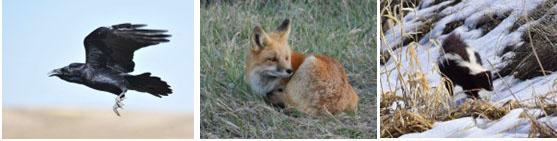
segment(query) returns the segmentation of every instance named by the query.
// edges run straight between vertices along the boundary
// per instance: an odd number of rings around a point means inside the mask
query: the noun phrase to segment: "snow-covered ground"
[[[385,32],[385,37],[381,43],[381,52],[391,52],[391,57],[381,68],[381,88],[383,92],[392,91],[401,94],[400,85],[397,81],[401,73],[404,79],[408,79],[406,74],[418,72],[424,73],[430,86],[439,86],[441,79],[436,63],[437,58],[440,53],[440,42],[449,34],[442,34],[448,23],[463,20],[464,24],[456,28],[451,32],[458,34],[466,43],[472,47],[482,56],[482,60],[485,67],[495,73],[509,62],[504,59],[513,56],[512,52],[501,54],[506,46],[519,46],[525,42],[520,38],[529,25],[537,21],[532,21],[522,25],[518,29],[510,31],[520,17],[535,9],[546,0],[464,0],[456,5],[446,6],[454,2],[450,0],[431,6],[434,0],[423,0],[421,5],[412,11],[403,19],[404,23],[396,25]],[[530,130],[530,120],[518,117],[523,110],[531,113],[533,109],[515,109],[499,120],[491,121],[479,118],[475,119],[467,117],[449,121],[435,123],[434,128],[425,132],[406,134],[401,137],[527,137]],[[557,91],[557,72],[546,76],[541,76],[526,80],[520,80],[510,75],[494,80],[494,91],[481,91],[480,95],[494,103],[503,103],[509,100],[517,100],[526,103],[532,102],[533,98]],[[430,19],[435,15],[441,17],[433,26],[431,30],[419,41],[400,48],[394,48],[403,42],[402,33],[414,32],[425,24],[425,19]],[[484,15],[508,16],[486,34],[478,25]],[[545,117],[538,120],[542,122],[546,122],[554,128],[557,128],[557,117]],[[400,63],[400,73],[384,73],[388,71],[395,71]],[[462,89],[457,88],[455,92],[462,94]],[[549,10],[557,12],[557,5]],[[457,103],[463,99],[454,99]],[[415,63],[420,65],[409,65]],[[411,54],[416,54],[414,58]]]

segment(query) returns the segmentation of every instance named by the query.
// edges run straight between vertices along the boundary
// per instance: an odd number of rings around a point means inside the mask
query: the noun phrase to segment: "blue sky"
[[[3,107],[51,107],[82,108],[95,108],[103,110],[111,110],[114,103],[115,95],[105,92],[95,90],[79,84],[66,82],[55,77],[48,77],[47,73],[51,70],[65,66],[73,62],[85,62],[85,56],[83,42],[84,37],[99,26],[105,26],[127,22],[148,24],[147,28],[167,29],[172,36],[169,43],[161,44],[142,49],[135,52],[134,60],[136,64],[135,71],[131,74],[138,74],[148,72],[160,77],[171,85],[174,92],[171,96],[165,97],[160,99],[149,94],[130,91],[126,94],[125,110],[156,110],[193,112],[193,92],[194,74],[193,70],[194,40],[194,6],[193,1],[183,0],[162,0],[152,1],[117,0],[3,0],[3,41],[2,45],[3,57]]]

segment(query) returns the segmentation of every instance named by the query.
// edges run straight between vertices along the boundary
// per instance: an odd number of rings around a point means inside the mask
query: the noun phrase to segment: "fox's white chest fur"
[[[264,76],[263,73],[257,71],[253,71],[248,74],[249,84],[252,90],[256,93],[262,96],[264,96],[269,92],[273,91],[275,89],[280,85],[281,79],[277,77],[274,77]]]

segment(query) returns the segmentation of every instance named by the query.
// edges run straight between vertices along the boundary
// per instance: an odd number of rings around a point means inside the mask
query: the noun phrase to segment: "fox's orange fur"
[[[343,66],[334,59],[330,57],[319,55],[313,55],[305,56],[301,53],[295,51],[291,51],[288,42],[288,38],[290,30],[290,24],[289,20],[285,20],[279,27],[276,32],[266,33],[261,27],[256,26],[253,33],[250,52],[246,61],[246,79],[254,92],[266,97],[266,100],[272,104],[283,104],[288,108],[294,108],[305,113],[313,115],[319,115],[325,113],[330,113],[335,114],[343,112],[355,112],[358,101],[358,96],[350,84],[346,73]]]

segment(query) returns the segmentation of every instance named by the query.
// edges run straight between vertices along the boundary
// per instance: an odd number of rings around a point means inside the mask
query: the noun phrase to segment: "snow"
[[[404,23],[397,25],[386,31],[381,43],[381,51],[390,53],[391,57],[384,65],[380,66],[381,72],[381,88],[383,92],[391,91],[401,95],[402,91],[399,79],[409,80],[410,74],[423,73],[427,79],[429,86],[442,86],[441,79],[436,63],[437,58],[440,54],[440,42],[449,34],[441,34],[448,23],[463,20],[464,24],[452,31],[460,36],[465,42],[482,56],[483,66],[492,72],[496,72],[508,63],[503,59],[510,57],[512,53],[501,54],[506,46],[520,46],[523,42],[521,37],[528,26],[538,21],[532,21],[521,26],[516,30],[511,31],[511,27],[517,22],[518,18],[533,10],[546,0],[464,0],[456,5],[450,6],[451,0],[440,3],[436,5],[432,5],[433,0],[424,0],[419,9],[412,10],[404,19]],[[536,109],[514,109],[500,120],[490,121],[479,118],[475,119],[468,117],[435,123],[434,128],[425,132],[406,134],[401,137],[527,137],[530,129],[530,120],[519,116],[523,112],[535,114]],[[502,77],[494,80],[494,91],[481,91],[480,95],[494,103],[504,103],[510,100],[517,100],[525,103],[532,102],[535,97],[556,91],[557,81],[557,72],[546,76],[541,76],[526,80],[519,80],[511,75]],[[436,14],[441,18],[433,26],[432,30],[425,34],[424,38],[417,43],[412,43],[403,47],[396,48],[403,40],[401,33],[413,32],[424,24],[424,19],[432,18]],[[477,27],[483,15],[497,15],[501,16],[510,13],[505,19],[489,32],[484,35],[482,29]],[[557,129],[557,117],[545,117],[538,120],[541,122],[545,122]],[[461,96],[454,100],[457,104],[461,103],[465,97]],[[456,88],[454,94],[462,94],[462,88]],[[557,5],[551,9],[557,12]]]
[[[430,130],[420,133],[412,133],[401,136],[401,138],[416,138],[425,137],[432,138],[455,137],[528,137],[528,133],[523,130],[509,130],[515,127],[529,123],[528,119],[521,119],[520,114],[525,110],[521,109],[515,109],[510,112],[498,121],[492,122],[487,122],[482,119],[475,119],[468,117],[458,119],[444,122],[439,122],[435,123],[434,128]],[[514,133],[512,134],[497,134],[506,131]],[[454,126],[456,125],[464,125],[462,126]]]

